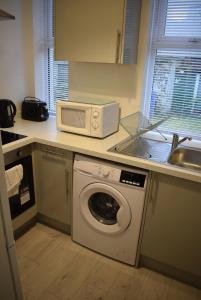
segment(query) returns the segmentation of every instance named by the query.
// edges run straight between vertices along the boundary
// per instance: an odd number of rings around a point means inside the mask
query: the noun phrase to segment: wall
[[[121,106],[123,115],[127,113],[126,112],[132,108],[132,110],[137,110],[136,104],[134,100],[136,97],[135,81],[134,79],[136,76],[136,67],[133,65],[121,65],[109,64],[87,63],[70,63],[69,78],[70,83],[69,88],[70,97],[79,96],[89,97],[94,98],[103,98],[115,100],[119,102]]]
[[[25,96],[32,95],[34,94],[34,77],[33,54],[32,31],[32,0],[0,0],[0,8],[16,16],[16,20],[12,20],[0,21],[0,35],[1,39],[0,46],[0,99],[12,99],[16,104],[19,111],[20,103]]]
[[[116,100],[119,102],[122,110],[122,116],[126,115],[139,110],[141,107],[141,99],[143,98],[144,86],[145,59],[147,55],[148,47],[149,16],[151,0],[143,0],[142,3],[141,18],[138,57],[137,65],[121,65],[109,64],[87,63],[70,63],[69,89],[70,97],[78,96],[82,96],[86,97],[89,96],[93,98],[104,98]]]

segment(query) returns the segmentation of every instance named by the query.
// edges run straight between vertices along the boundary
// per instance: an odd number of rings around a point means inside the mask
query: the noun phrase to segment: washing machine
[[[74,161],[73,182],[73,217],[72,240],[97,252],[122,262],[132,265],[136,265],[136,256],[143,211],[146,185],[148,173],[144,170],[132,168],[116,163],[114,163],[77,154]]]

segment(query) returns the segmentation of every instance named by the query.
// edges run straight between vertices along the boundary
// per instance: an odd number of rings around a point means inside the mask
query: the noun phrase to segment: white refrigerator
[[[23,298],[18,269],[16,257],[15,241],[14,241],[12,225],[8,197],[5,176],[4,162],[2,150],[1,139],[0,140],[0,299],[5,300],[22,300]]]

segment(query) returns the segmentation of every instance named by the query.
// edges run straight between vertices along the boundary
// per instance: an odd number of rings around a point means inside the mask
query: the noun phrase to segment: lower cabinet
[[[73,155],[71,151],[64,150],[50,146],[40,145],[37,144],[35,148],[35,162],[36,184],[36,191],[38,211],[38,219],[42,222],[57,229],[61,230],[70,233],[71,213],[72,184],[72,177]]]
[[[157,173],[153,173],[151,181],[149,194],[143,235],[141,249],[141,260],[143,264],[152,266],[158,270],[195,285],[201,285],[201,184],[194,182],[170,176]]]

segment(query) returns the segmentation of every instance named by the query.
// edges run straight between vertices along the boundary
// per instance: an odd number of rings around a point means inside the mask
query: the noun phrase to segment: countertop
[[[26,135],[26,138],[7,144],[3,146],[3,154],[25,145],[36,142],[43,144],[52,146],[100,158],[124,164],[131,166],[153,171],[186,179],[201,183],[201,172],[187,170],[182,168],[163,163],[159,163],[152,161],[111,152],[107,151],[116,144],[128,137],[128,134],[121,126],[118,132],[113,134],[110,136],[103,139],[99,139],[58,131],[56,127],[56,117],[50,117],[47,121],[41,122],[35,122],[24,120],[18,117],[13,128],[2,128],[4,130],[21,134]]]

